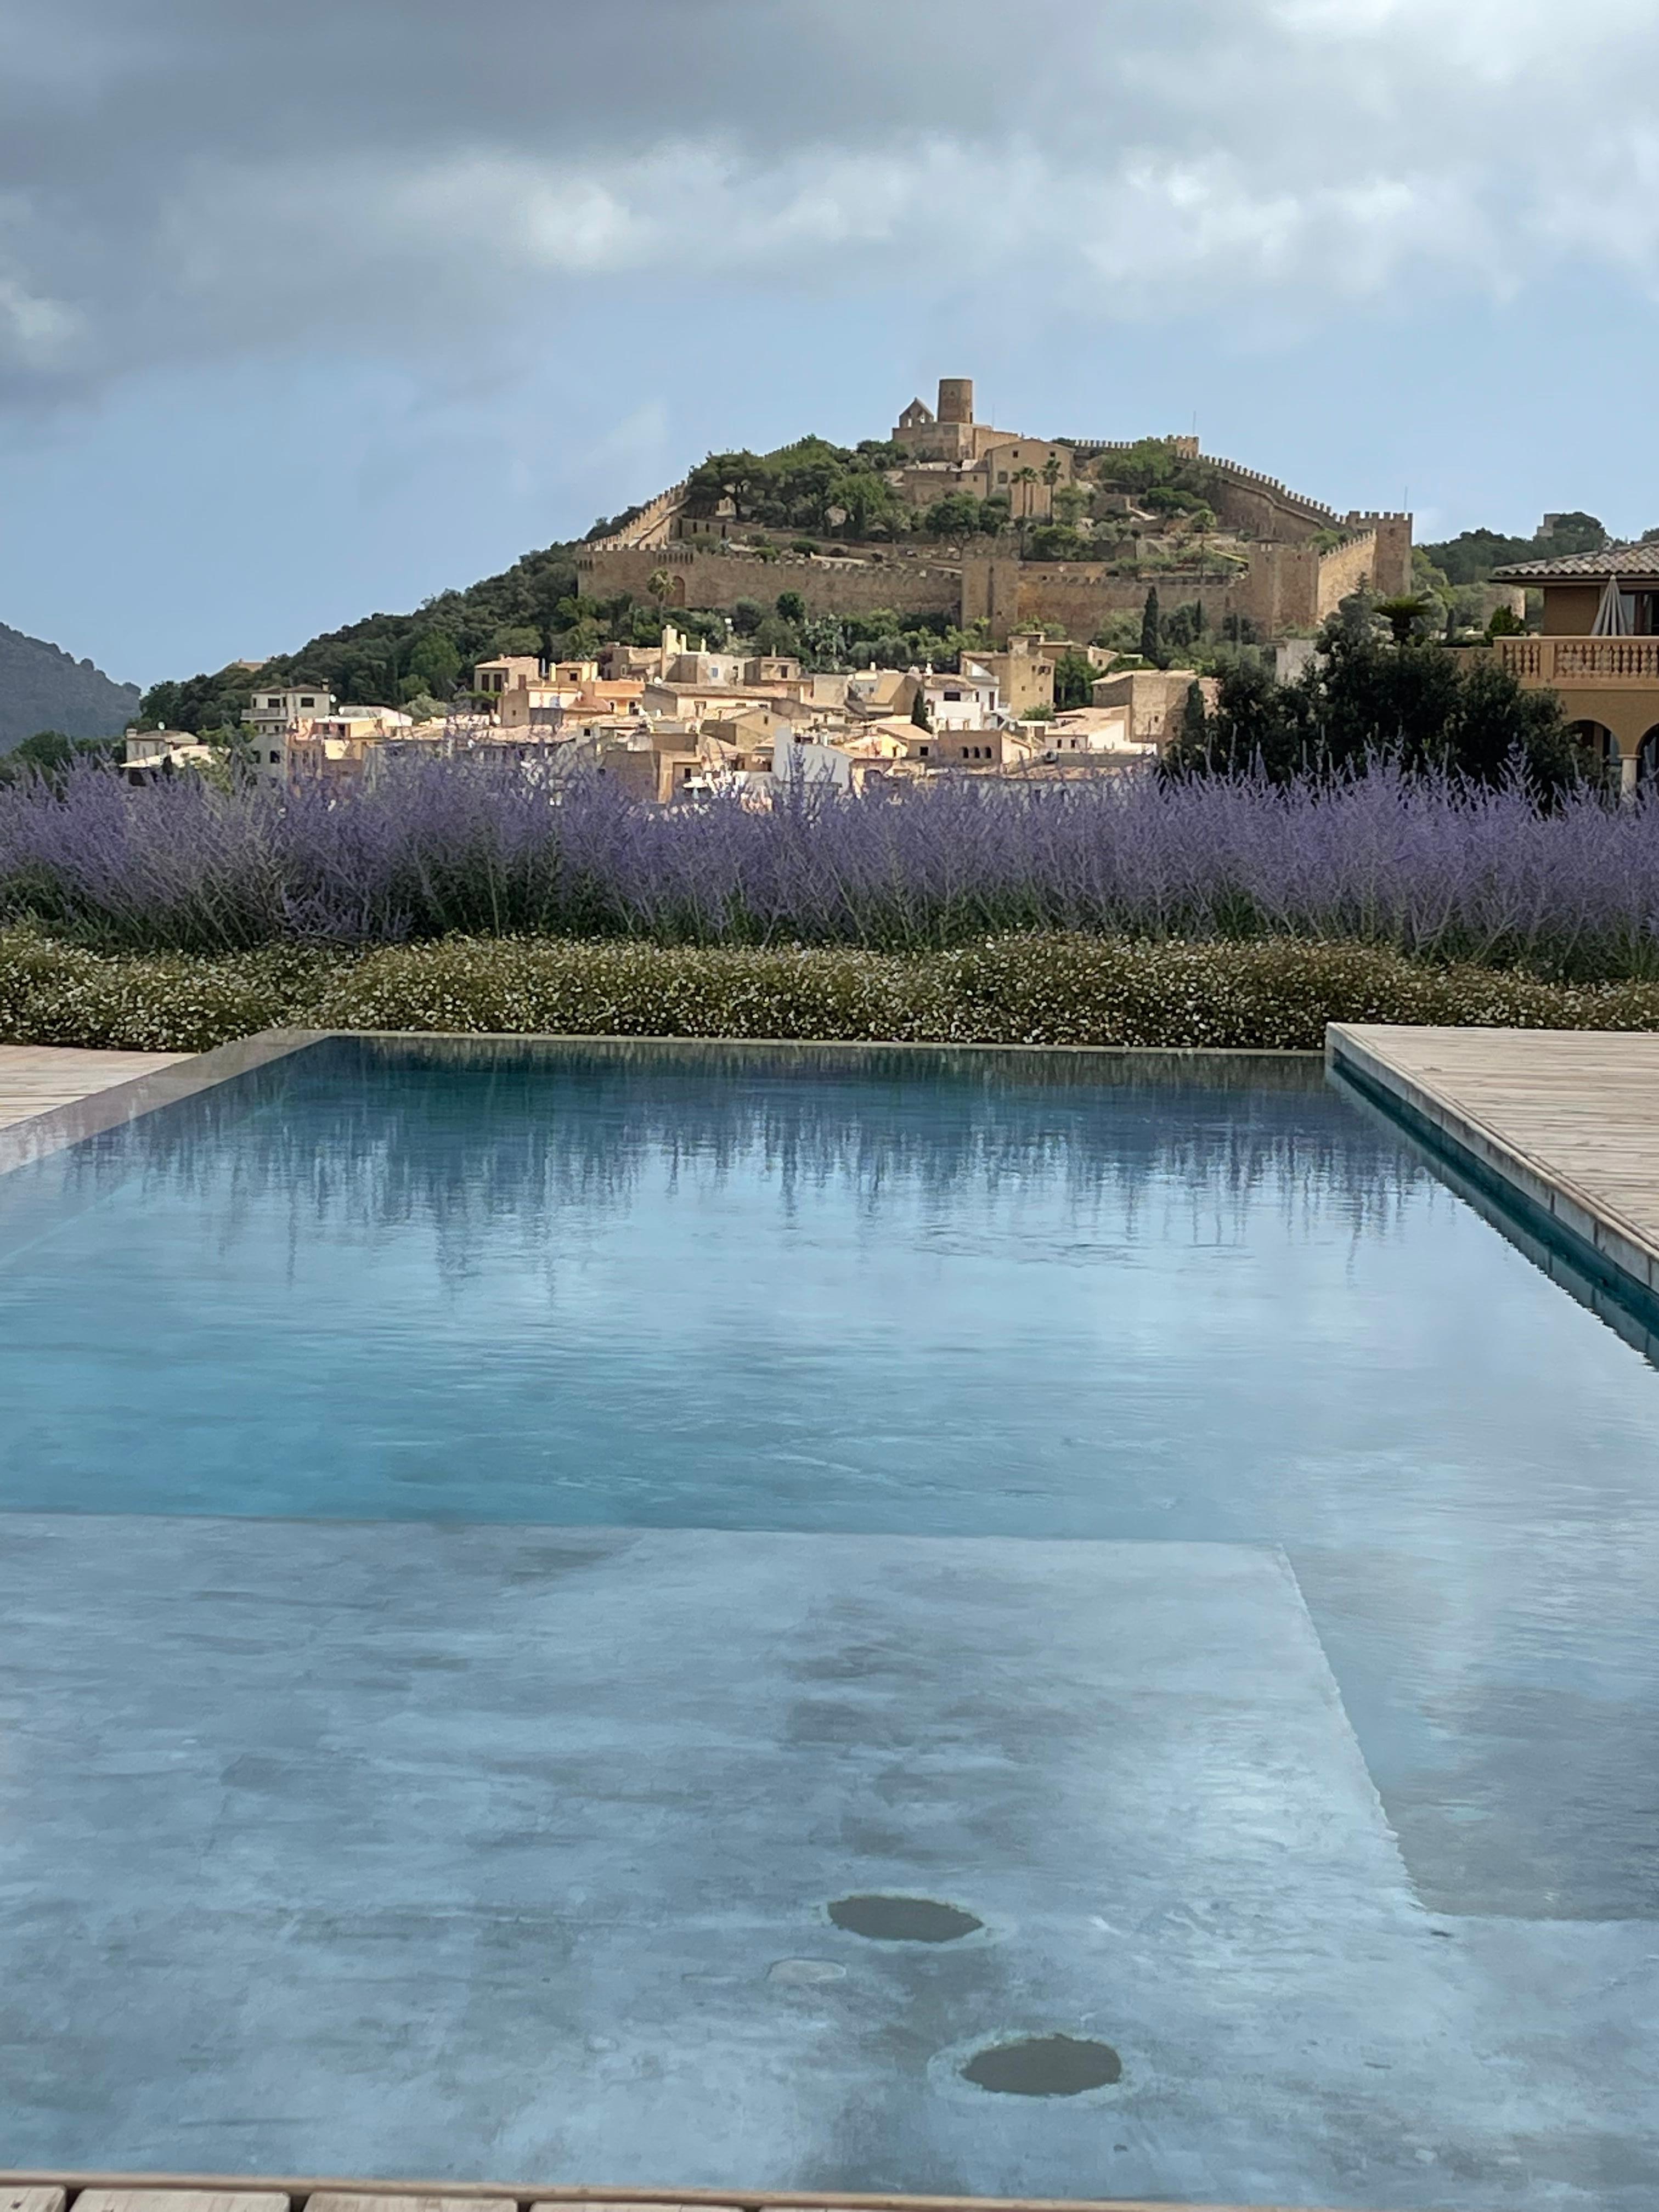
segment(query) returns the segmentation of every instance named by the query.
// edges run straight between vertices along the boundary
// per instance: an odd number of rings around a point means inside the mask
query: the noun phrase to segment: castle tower
[[[970,378],[941,378],[939,381],[937,419],[941,423],[969,425],[973,422],[973,383]]]

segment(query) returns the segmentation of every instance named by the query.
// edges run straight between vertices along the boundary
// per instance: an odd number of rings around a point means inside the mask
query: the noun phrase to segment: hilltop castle
[[[894,612],[987,622],[997,644],[1030,625],[1060,623],[1070,636],[1087,639],[1109,616],[1139,608],[1152,585],[1168,605],[1198,602],[1212,624],[1233,616],[1264,641],[1311,630],[1360,586],[1386,598],[1411,589],[1412,521],[1404,513],[1339,512],[1239,463],[1202,453],[1195,436],[1156,441],[1201,494],[1187,496],[1184,513],[1114,487],[1114,457],[1144,449],[1134,441],[1036,438],[975,421],[971,380],[940,379],[936,408],[913,398],[888,434],[895,456],[886,480],[907,507],[922,513],[956,494],[970,502],[1006,502],[1008,526],[1000,536],[893,537],[867,544],[839,538],[811,555],[793,549],[793,533],[744,523],[732,513],[688,515],[684,482],[659,495],[615,535],[584,546],[576,556],[583,590],[596,596],[644,592],[653,576],[667,572],[670,605],[730,609],[739,600],[795,590],[812,614]],[[1079,518],[1063,532],[1039,533],[1063,514]]]

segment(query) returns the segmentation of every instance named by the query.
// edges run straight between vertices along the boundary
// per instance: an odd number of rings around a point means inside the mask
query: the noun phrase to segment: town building
[[[1189,690],[1196,682],[1208,711],[1216,704],[1218,687],[1215,678],[1198,677],[1193,670],[1141,670],[1107,674],[1096,679],[1091,687],[1092,705],[1100,708],[1123,708],[1127,715],[1127,736],[1131,740],[1162,748],[1174,740]]]
[[[1511,564],[1494,570],[1492,581],[1541,593],[1542,612],[1538,634],[1494,638],[1489,651],[1528,689],[1555,690],[1576,732],[1617,771],[1626,790],[1659,774],[1659,542],[1645,542],[1603,550]]]
[[[225,750],[204,744],[195,733],[163,729],[141,732],[131,727],[125,732],[123,768],[127,781],[136,785],[154,781],[163,775],[185,769],[198,770],[225,763]]]
[[[1056,653],[1041,629],[1013,633],[1003,650],[973,649],[970,665],[994,681],[1001,701],[1008,713],[1018,719],[1054,703]]]
[[[1127,703],[1109,707],[1097,706],[1064,710],[1045,723],[1029,723],[1022,732],[1039,747],[1038,758],[1045,764],[1097,772],[1123,769],[1156,758],[1161,748],[1159,740],[1134,738],[1131,732],[1132,708]]]

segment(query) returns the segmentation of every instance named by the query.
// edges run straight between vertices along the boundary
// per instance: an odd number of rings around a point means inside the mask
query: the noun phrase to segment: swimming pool
[[[1659,2185],[1652,2094],[1659,1739],[1659,1377],[1450,1190],[1405,1137],[1334,1093],[1312,1062],[1260,1057],[324,1039],[0,1177],[0,1517],[10,1632],[0,1666],[0,2042],[9,2083],[9,2163],[502,2175],[584,2182],[1200,2197],[1374,2206],[1638,2204]],[[1118,2075],[1066,2097],[997,2094],[966,2071],[986,2050],[1057,2034],[1109,2047]],[[943,1943],[862,1936],[830,1908],[863,1893],[932,1899],[976,1924]]]

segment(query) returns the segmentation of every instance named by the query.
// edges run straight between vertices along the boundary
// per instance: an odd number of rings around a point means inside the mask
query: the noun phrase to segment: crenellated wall
[[[809,612],[815,615],[866,613],[887,608],[906,614],[939,613],[957,617],[962,592],[961,570],[952,563],[891,561],[842,563],[801,557],[769,562],[690,542],[655,547],[611,550],[597,545],[585,547],[575,556],[580,588],[586,595],[602,599],[627,590],[643,600],[653,575],[665,571],[670,579],[669,606],[730,609],[741,599],[755,599],[769,608],[782,591],[799,592]]]
[[[1104,565],[1068,562],[1021,562],[1014,559],[981,558],[965,561],[963,572],[963,621],[987,620],[998,640],[1026,624],[1060,623],[1071,637],[1087,641],[1109,614],[1140,611],[1150,587],[1156,586],[1165,613],[1177,605],[1196,602],[1203,605],[1206,617],[1217,621],[1233,608],[1236,587],[1225,578],[1175,573],[1137,577],[1114,574]]]
[[[633,520],[607,538],[591,541],[592,550],[607,551],[665,544],[672,533],[674,520],[684,501],[688,486],[684,479],[650,500]]]
[[[1249,568],[1230,576],[1175,571],[1121,574],[1104,562],[1024,562],[1011,550],[970,552],[964,558],[886,556],[831,562],[792,555],[768,562],[713,538],[672,537],[684,498],[683,483],[661,493],[622,532],[580,548],[575,556],[581,590],[592,596],[647,595],[652,575],[665,570],[672,580],[666,606],[726,608],[745,598],[769,605],[784,590],[796,591],[814,615],[866,614],[887,607],[902,615],[941,614],[968,623],[984,620],[999,643],[1024,623],[1060,623],[1070,635],[1089,638],[1109,615],[1137,610],[1153,584],[1167,606],[1199,602],[1213,622],[1231,612],[1246,617],[1266,640],[1311,631],[1352,591],[1365,584],[1379,599],[1403,595],[1412,589],[1412,518],[1398,513],[1338,514],[1264,475],[1226,460],[1211,459],[1232,512],[1222,519],[1248,536]],[[1342,541],[1322,552],[1316,537],[1345,532]]]

